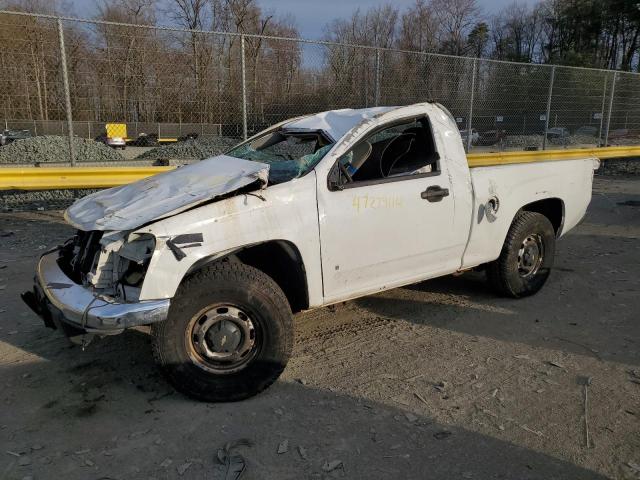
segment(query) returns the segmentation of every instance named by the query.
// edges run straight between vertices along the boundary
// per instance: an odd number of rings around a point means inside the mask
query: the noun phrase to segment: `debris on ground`
[[[632,469],[634,473],[640,475],[640,464],[636,463],[632,461],[628,461],[626,465],[631,469]]]
[[[427,406],[429,406],[428,402],[426,400],[420,393],[416,392],[414,392],[414,395],[423,403]]]
[[[341,460],[334,460],[332,461],[327,461],[323,464],[322,469],[322,470],[326,472],[330,472],[340,467],[343,467],[343,464]]]
[[[558,368],[562,370],[567,371],[567,369],[561,364],[557,362],[553,361],[548,361],[547,363],[552,366]]]
[[[307,452],[305,448],[301,446],[298,446],[298,452],[300,456],[303,460],[307,460],[308,459]]]
[[[70,161],[69,148],[69,138],[65,136],[47,135],[38,136],[16,141],[0,149],[0,164],[24,164],[31,165],[51,163],[65,163]],[[90,139],[73,137],[75,157],[77,162],[92,162],[103,163],[122,162],[124,159],[120,153],[110,147]]]
[[[234,453],[235,449],[241,446],[251,447],[254,443],[248,439],[240,439],[234,442],[229,442],[222,448],[217,451],[217,458],[218,464],[215,464],[213,480],[235,480],[239,479],[246,469],[246,462],[243,456],[238,453]]]
[[[446,388],[447,384],[446,382],[442,381],[438,383],[433,387],[436,389],[441,392]]]
[[[177,470],[178,474],[182,476],[192,465],[192,462],[187,462],[177,467]]]
[[[589,433],[588,416],[588,386],[590,386],[592,382],[592,377],[588,376],[579,376],[577,380],[578,384],[583,386],[584,390],[584,400],[583,404],[584,410],[583,416],[584,418],[585,440],[585,445],[588,449],[591,446]]]
[[[289,445],[288,439],[284,439],[278,446],[277,453],[279,454],[283,454],[288,452],[288,443]]]
[[[446,438],[452,435],[452,432],[450,431],[441,431],[433,434],[434,438],[441,440]]]
[[[405,415],[406,419],[411,423],[415,422],[418,418],[417,416],[410,412],[406,412]]]
[[[518,424],[519,427],[526,431],[530,433],[532,433],[540,437],[544,436],[544,434],[543,432],[531,429],[531,428],[524,424]]]

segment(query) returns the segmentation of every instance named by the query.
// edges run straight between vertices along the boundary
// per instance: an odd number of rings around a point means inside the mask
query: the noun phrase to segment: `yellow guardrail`
[[[467,155],[469,167],[475,167],[527,163],[550,161],[557,161],[593,157],[603,160],[607,159],[640,156],[640,146],[634,147],[614,147],[592,148],[570,149],[546,150],[542,151],[519,151],[475,153]]]
[[[127,184],[155,174],[170,170],[175,167],[28,167],[24,168],[14,167],[0,168],[0,190],[39,190],[62,189],[105,188]],[[613,147],[586,149],[571,149],[536,151],[498,152],[476,153],[468,155],[469,167],[475,167],[564,160],[592,157],[607,159],[640,156],[640,146],[636,147]]]
[[[40,167],[18,168],[9,167],[0,169],[0,190],[39,190],[62,189],[105,188],[127,184],[164,171],[170,170],[174,167],[50,167]]]

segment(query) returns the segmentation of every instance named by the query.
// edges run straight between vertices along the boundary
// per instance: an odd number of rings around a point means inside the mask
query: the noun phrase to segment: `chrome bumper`
[[[99,295],[69,279],[57,263],[58,250],[42,255],[38,263],[34,288],[35,302],[30,302],[23,296],[25,300],[45,321],[47,325],[63,322],[88,333],[107,334],[117,334],[130,327],[155,323],[167,319],[170,299],[140,301],[133,303],[116,303],[111,299]]]

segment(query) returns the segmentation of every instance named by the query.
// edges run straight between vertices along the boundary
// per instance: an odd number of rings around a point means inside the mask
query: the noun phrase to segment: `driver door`
[[[440,160],[429,122],[427,117],[420,119],[410,119],[377,129],[358,142],[338,160],[330,171],[328,179],[318,176],[318,201],[324,294],[326,303],[340,301],[454,271],[459,267],[463,248],[462,239],[454,237],[455,200],[445,165]]]

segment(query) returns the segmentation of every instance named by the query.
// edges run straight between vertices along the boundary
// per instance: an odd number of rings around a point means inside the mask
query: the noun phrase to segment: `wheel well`
[[[290,242],[282,240],[276,240],[243,248],[233,254],[239,261],[260,270],[271,277],[284,292],[294,313],[308,308],[309,304],[306,272],[302,258],[296,246]]]
[[[525,211],[536,212],[541,214],[548,218],[552,225],[556,234],[558,238],[562,232],[562,228],[564,223],[564,213],[565,215],[564,202],[558,198],[549,198],[533,202],[525,206],[520,210]]]

